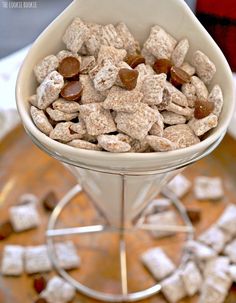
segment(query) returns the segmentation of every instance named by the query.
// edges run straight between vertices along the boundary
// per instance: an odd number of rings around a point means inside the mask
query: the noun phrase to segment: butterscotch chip
[[[79,103],[78,103],[74,101],[69,101],[62,99],[64,98],[59,98],[58,100],[54,101],[52,105],[53,109],[58,110],[65,113],[72,114],[70,113],[75,113],[79,111]]]
[[[10,221],[6,221],[6,222],[0,224],[0,241],[3,240],[5,240],[7,238],[14,232],[11,224]]]
[[[54,209],[57,205],[58,203],[58,199],[55,193],[51,191],[42,199],[42,205],[43,203],[44,208],[50,211],[54,210]]]
[[[180,124],[178,125],[170,126],[165,129],[164,130],[163,137],[168,139],[172,142],[176,144],[179,148],[183,148],[196,144],[200,142],[200,139],[197,137],[189,126],[185,124]]]
[[[61,91],[61,95],[65,100],[72,101],[78,100],[81,97],[83,88],[82,87],[81,83],[78,81],[72,81],[65,84]]]
[[[169,74],[170,72],[170,70],[173,64],[172,63],[169,59],[157,59],[154,64],[153,67],[154,71],[158,74],[165,73],[165,74]]]
[[[86,141],[78,139],[74,139],[76,140],[73,140],[67,143],[69,145],[73,147],[84,149],[90,150],[101,151],[102,149],[101,147],[96,144]]]
[[[118,139],[120,138],[114,135],[100,135],[102,136],[98,136],[98,141],[99,145],[103,147],[103,149],[104,149],[110,152],[119,152],[117,153],[128,152],[131,148],[131,146],[127,143],[121,140]]]
[[[47,114],[49,115],[51,119],[57,122],[62,121],[70,121],[76,118],[77,116],[78,118],[78,114],[77,112],[75,113],[66,113],[56,109],[51,109],[49,106],[46,110]]]
[[[174,143],[167,139],[162,137],[154,136],[147,136],[146,139],[148,143],[152,148],[155,151],[160,152],[162,152],[174,150],[178,147]]]
[[[64,77],[66,78],[70,78],[74,77],[79,74],[80,70],[80,64],[79,60],[78,60],[74,57],[70,56],[63,59],[60,63],[58,68],[58,72]]]
[[[198,223],[201,219],[201,212],[200,208],[194,207],[188,207],[186,210],[187,214],[189,218],[193,224]]]
[[[153,105],[162,103],[163,96],[163,92],[165,87],[166,81],[166,74],[158,74],[160,75],[146,76],[144,79],[142,87],[142,92],[144,95],[143,102],[148,104],[149,105]]]
[[[189,48],[189,43],[188,39],[181,39],[183,40],[179,41],[173,52],[171,56],[171,59],[174,65],[180,68],[184,61]]]
[[[134,70],[132,70],[124,68],[119,70],[119,77],[122,83],[127,90],[132,90],[136,87],[137,83],[138,75],[139,75],[138,71]]]
[[[190,82],[190,77],[185,71],[178,67],[174,66],[173,66],[170,71],[171,77],[171,83],[175,86],[180,86],[186,83]]]
[[[140,64],[145,64],[145,59],[142,55],[138,55],[138,54],[136,55],[129,55],[127,56],[125,61],[130,65],[130,67],[134,69],[136,67]]]
[[[195,103],[194,117],[197,119],[201,119],[206,117],[213,112],[214,108],[214,103],[206,100],[196,100]]]
[[[137,111],[133,113],[130,113],[118,112],[116,117],[115,120],[117,124],[117,128],[124,133],[128,135],[134,139],[143,140],[148,133],[152,126],[156,121],[156,111],[150,108],[147,104],[142,103],[141,102]]]
[[[122,88],[118,87],[112,87],[108,95],[103,104],[104,109],[111,109],[118,112],[126,112],[131,113],[137,111],[140,105],[140,103],[143,97],[142,93],[138,91],[128,91]]]
[[[197,136],[201,136],[213,128],[215,128],[218,124],[218,120],[217,116],[211,113],[211,114],[204,118],[200,119],[192,118],[189,122],[188,124],[189,126],[194,132]]]

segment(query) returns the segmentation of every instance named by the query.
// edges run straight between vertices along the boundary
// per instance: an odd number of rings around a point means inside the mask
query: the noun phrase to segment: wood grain
[[[8,218],[8,208],[17,203],[21,194],[28,192],[33,193],[42,198],[48,191],[53,190],[60,199],[75,183],[73,176],[57,161],[51,158],[33,145],[21,127],[18,127],[14,132],[10,133],[0,145],[0,223]],[[76,236],[71,237],[75,243],[82,260],[81,269],[70,272],[73,276],[81,282],[94,289],[117,293],[120,289],[119,277],[118,236],[114,234],[107,234]],[[184,173],[192,182],[197,175],[220,176],[224,180],[225,196],[222,201],[214,202],[206,201],[198,202],[190,192],[183,200],[184,204],[191,206],[199,206],[202,211],[202,221],[196,225],[197,235],[214,222],[228,203],[236,203],[236,190],[235,186],[236,174],[236,143],[231,137],[226,136],[221,145],[211,155],[186,169]],[[181,256],[181,246],[185,238],[184,234],[179,234],[175,237],[170,237],[160,240],[155,240],[146,232],[130,232],[125,235],[128,248],[129,290],[136,291],[152,285],[155,281],[139,261],[140,254],[150,247],[161,246],[177,264]],[[32,303],[37,297],[32,286],[33,277],[25,275],[18,278],[8,278],[0,276],[0,303]],[[61,215],[59,226],[63,227],[82,226],[101,222],[101,218],[95,213],[87,196],[83,193],[77,196]],[[45,243],[44,235],[50,213],[46,211],[39,204],[39,209],[41,217],[41,224],[39,228],[26,232],[13,235],[7,240],[0,242],[0,253],[6,244],[34,245]],[[93,303],[97,302],[78,293],[73,303]],[[160,294],[141,302],[146,303],[162,303],[166,301]],[[197,303],[197,297],[184,299],[181,303]],[[226,302],[230,303],[236,302],[233,290]],[[62,237],[57,240],[70,239],[67,237]],[[48,278],[55,273],[45,274]]]

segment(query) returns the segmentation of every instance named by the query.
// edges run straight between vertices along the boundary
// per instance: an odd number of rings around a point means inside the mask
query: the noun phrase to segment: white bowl
[[[219,48],[196,18],[184,1],[176,0],[98,0],[77,0],[72,3],[61,15],[52,22],[49,26],[39,37],[35,42],[29,52],[20,70],[17,82],[16,91],[16,96],[18,109],[25,128],[29,134],[40,147],[44,149],[49,153],[65,162],[92,167],[97,167],[107,170],[111,169],[119,171],[147,171],[155,169],[163,169],[180,166],[202,154],[205,151],[225,133],[231,118],[233,111],[233,102],[234,104],[232,73],[224,56]],[[36,82],[33,73],[33,68],[38,61],[49,54],[54,54],[65,47],[62,42],[62,36],[65,30],[75,16],[79,16],[86,21],[98,22],[103,24],[124,21],[128,26],[136,38],[142,43],[148,36],[151,26],[157,24],[161,26],[176,38],[180,39],[184,37],[188,38],[190,42],[190,49],[188,55],[189,60],[195,50],[199,49],[205,53],[215,63],[217,71],[211,84],[211,88],[216,83],[220,85],[223,91],[224,97],[224,105],[219,124],[210,134],[205,140],[198,144],[184,149],[169,152],[159,153],[138,153],[115,154],[97,151],[90,151],[76,148],[54,141],[39,131],[34,124],[29,114],[29,104],[27,100],[29,96],[35,93],[36,87]]]

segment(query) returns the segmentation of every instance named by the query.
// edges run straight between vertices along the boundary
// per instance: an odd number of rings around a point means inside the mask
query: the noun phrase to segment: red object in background
[[[216,0],[198,0],[197,3],[196,14],[198,18],[217,43],[222,50],[226,57],[233,71],[236,71],[236,16],[236,6],[235,0],[226,0],[222,1]]]

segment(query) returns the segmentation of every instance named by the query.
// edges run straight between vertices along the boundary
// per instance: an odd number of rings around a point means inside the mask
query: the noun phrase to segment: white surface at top
[[[18,72],[21,65],[30,47],[30,45],[0,60],[0,90],[1,94],[0,103],[0,110],[16,109],[15,96],[15,85]],[[231,123],[229,127],[229,131],[236,139],[236,127],[235,129],[236,121],[236,106],[234,115]],[[236,75],[234,72],[235,87],[236,88]],[[235,101],[236,99],[236,89],[235,90]]]

